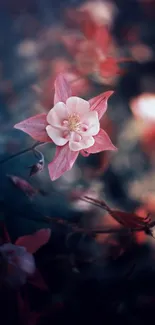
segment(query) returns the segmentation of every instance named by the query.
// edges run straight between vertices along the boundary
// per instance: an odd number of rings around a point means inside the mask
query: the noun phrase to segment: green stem
[[[3,164],[9,161],[10,160],[22,155],[33,150],[37,147],[44,144],[45,143],[36,142],[35,144],[30,147],[29,147],[14,154],[6,158],[5,158],[0,161],[0,164]]]

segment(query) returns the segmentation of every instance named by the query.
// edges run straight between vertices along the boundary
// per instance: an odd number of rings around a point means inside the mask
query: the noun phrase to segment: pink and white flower
[[[72,95],[70,86],[62,74],[60,74],[55,81],[55,88],[54,105],[48,114],[40,114],[25,120],[15,125],[14,127],[23,131],[32,136],[35,140],[43,142],[52,142],[56,144],[56,153],[54,159],[49,165],[49,173],[52,180],[56,180],[58,178],[65,172],[71,169],[75,161],[80,153],[85,156],[91,153],[96,153],[105,150],[116,150],[116,147],[112,143],[106,132],[100,128],[100,120],[107,108],[107,101],[114,91],[108,91],[87,101],[81,98]]]
[[[50,111],[47,116],[47,121],[49,124],[46,129],[48,135],[53,141],[57,146],[62,146],[68,143],[70,151],[77,151],[91,147],[95,143],[94,136],[98,134],[100,127],[98,115],[97,111],[91,111],[89,102],[82,99],[78,97],[69,97],[66,102],[66,104],[62,102],[58,102]]]

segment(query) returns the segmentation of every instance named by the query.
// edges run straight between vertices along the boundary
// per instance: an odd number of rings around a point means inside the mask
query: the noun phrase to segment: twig
[[[79,197],[80,200],[87,202],[91,204],[99,207],[102,208],[111,214],[112,211],[111,210],[108,206],[104,201],[102,201],[86,196],[82,197]]]
[[[44,143],[36,142],[35,144],[30,147],[29,147],[14,154],[8,157],[1,160],[0,163],[1,164],[8,162],[10,160],[15,158],[28,152],[32,151],[37,147],[41,145],[46,144]]]
[[[133,232],[139,231],[143,231],[148,234],[151,234],[150,231],[151,228],[155,226],[155,222],[153,221],[148,224],[143,224],[134,228],[126,227],[124,223],[119,221],[116,217],[113,212],[104,201],[102,201],[86,196],[83,197],[79,197],[79,199],[85,202],[93,204],[95,206],[97,206],[104,209],[105,210],[124,228],[118,228],[120,229],[115,228],[111,229],[106,229],[92,230],[92,233],[96,234],[99,233],[116,233],[120,231],[121,230]],[[137,217],[138,219],[138,216]]]
[[[118,228],[114,227],[116,228],[98,229],[91,230],[89,231],[93,234],[105,234],[116,233],[120,233],[121,231],[125,232],[129,232],[127,233],[131,232],[131,233],[133,232],[146,231],[146,226],[140,226],[142,227],[130,228],[123,228],[125,227]]]

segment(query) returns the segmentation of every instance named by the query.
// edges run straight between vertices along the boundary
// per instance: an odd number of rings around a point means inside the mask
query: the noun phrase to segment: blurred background
[[[81,190],[95,198],[105,199],[111,207],[118,207],[127,211],[149,211],[155,214],[155,23],[155,0],[90,0],[86,1],[78,0],[1,0],[0,7],[0,161],[0,208],[1,217],[6,219],[13,238],[27,233],[43,226],[42,216],[47,216],[74,219],[79,219],[84,215],[83,223],[101,224],[103,211],[94,209],[90,204],[71,199]],[[116,153],[105,152],[93,155],[87,158],[81,156],[71,171],[65,174],[55,182],[51,182],[48,173],[47,165],[54,155],[54,146],[48,144],[40,148],[45,157],[45,167],[43,171],[31,177],[29,167],[37,161],[32,151],[7,161],[8,156],[32,146],[34,142],[29,136],[17,130],[13,129],[13,125],[26,118],[49,110],[53,104],[54,82],[56,75],[60,72],[65,73],[66,77],[71,84],[73,93],[86,99],[108,90],[114,90],[114,95],[110,98],[108,110],[101,123],[118,149]],[[38,191],[32,201],[17,187],[13,186],[7,175],[13,175],[24,178]],[[91,32],[91,21],[103,31],[96,43]],[[91,215],[95,215],[96,219],[92,221]]]

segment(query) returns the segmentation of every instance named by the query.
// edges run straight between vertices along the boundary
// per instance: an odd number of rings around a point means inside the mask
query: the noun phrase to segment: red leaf
[[[101,61],[100,66],[100,74],[105,78],[109,78],[114,76],[121,73],[119,72],[121,71],[119,67],[116,59],[111,57],[108,58],[103,61]]]
[[[151,222],[151,218],[148,216],[143,217],[139,216],[138,215],[134,213],[130,213],[117,210],[111,210],[110,214],[111,214],[112,217],[122,225],[125,227],[130,228],[134,228],[144,226],[150,223]]]
[[[29,253],[33,254],[49,241],[51,234],[51,229],[42,229],[38,231],[31,235],[29,235],[23,236],[18,238],[15,244],[19,246],[23,246],[26,248]]]
[[[11,175],[7,175],[7,176],[15,186],[25,193],[29,198],[34,198],[32,197],[38,193],[38,190],[34,188],[25,180],[17,176]]]
[[[123,211],[116,210],[112,210],[102,199],[102,201],[92,198],[88,196],[85,196],[83,197],[89,200],[87,201],[93,204],[93,203],[101,207],[107,211],[118,223],[127,228],[136,228],[145,226],[150,224],[151,222],[152,221],[150,216],[148,215],[143,215],[139,216],[138,214],[125,212]]]

